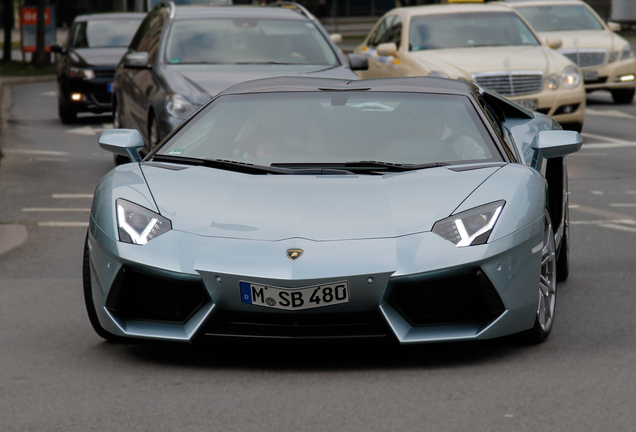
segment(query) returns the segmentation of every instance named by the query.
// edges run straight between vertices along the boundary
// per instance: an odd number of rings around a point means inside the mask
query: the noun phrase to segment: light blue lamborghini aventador
[[[137,338],[191,342],[206,337],[307,338],[388,337],[403,343],[488,339],[517,333],[534,343],[544,340],[553,328],[557,283],[569,275],[568,193],[566,155],[579,150],[583,142],[577,132],[563,131],[552,118],[526,110],[495,94],[465,82],[435,78],[405,78],[358,81],[291,77],[250,81],[225,90],[189,118],[142,160],[138,153],[144,144],[136,130],[115,129],[102,133],[100,146],[132,160],[108,173],[96,188],[84,254],[84,291],[89,318],[97,334],[107,339]]]

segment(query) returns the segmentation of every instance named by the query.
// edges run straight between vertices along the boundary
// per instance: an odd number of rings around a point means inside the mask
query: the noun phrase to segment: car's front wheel
[[[612,98],[615,104],[627,104],[631,103],[634,98],[635,92],[636,94],[636,89],[632,88],[633,89],[613,90],[611,92]]]
[[[534,327],[523,334],[529,343],[542,343],[549,335],[553,326],[556,308],[557,280],[557,270],[556,249],[552,224],[548,211],[546,209],[545,216],[545,222],[538,292],[538,303]]]
[[[83,269],[82,273],[83,279],[83,288],[86,308],[91,325],[97,334],[103,338],[111,342],[122,342],[124,339],[109,332],[103,328],[99,322],[93,298],[92,289],[92,285],[90,269],[90,259],[88,243],[88,235],[86,236],[83,258]]]
[[[71,124],[77,121],[77,112],[73,109],[62,103],[58,103],[58,115],[62,123],[67,124]]]

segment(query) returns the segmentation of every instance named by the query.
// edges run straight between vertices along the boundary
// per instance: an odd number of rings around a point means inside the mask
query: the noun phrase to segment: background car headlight
[[[145,208],[128,201],[121,199],[116,200],[117,219],[119,235],[119,240],[123,242],[142,245],[155,238],[171,230],[171,221]]]
[[[496,223],[505,203],[504,201],[498,201],[466,211],[442,220],[435,223],[432,232],[449,241],[459,247],[482,244],[486,243],[490,234]]]
[[[184,96],[177,94],[171,94],[166,101],[166,110],[169,115],[176,118],[180,119],[184,119],[188,117],[191,113],[195,111],[196,107],[188,100]]]
[[[580,84],[581,80],[581,76],[580,72],[577,67],[573,66],[567,66],[564,70],[561,76],[561,81],[563,86],[567,88],[574,88]]]
[[[634,54],[629,44],[626,44],[622,51],[621,50],[621,55],[620,60],[624,60],[630,58],[634,56]]]
[[[81,78],[87,80],[91,80],[95,78],[95,72],[91,69],[86,69],[74,67],[70,67],[67,73],[70,78]]]
[[[553,74],[548,77],[546,84],[547,88],[551,90],[557,90],[559,86],[559,77],[555,74]]]

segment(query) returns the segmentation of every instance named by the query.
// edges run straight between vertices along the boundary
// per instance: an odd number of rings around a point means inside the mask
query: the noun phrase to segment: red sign
[[[21,7],[22,17],[22,25],[37,25],[37,7]],[[51,19],[50,8],[46,6],[45,11],[45,25],[51,25]]]

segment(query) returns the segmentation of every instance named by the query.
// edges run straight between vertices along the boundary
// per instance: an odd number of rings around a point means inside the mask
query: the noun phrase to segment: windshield
[[[418,94],[354,91],[324,91],[296,93],[273,93],[249,95],[229,95],[220,97],[198,114],[156,153],[183,158],[232,161],[260,165],[304,164],[308,166],[366,161],[385,162],[393,164],[422,164],[501,161],[498,151],[468,97],[455,95]]]
[[[519,7],[517,9],[536,31],[542,32],[555,31],[596,30],[603,30],[603,25],[599,21],[585,6],[579,5],[547,5],[545,6],[537,6]]]
[[[333,66],[338,64],[337,58],[329,43],[313,23],[307,21],[258,19],[207,19],[203,20],[188,20],[178,21],[173,24],[168,38],[166,52],[166,62],[173,64],[257,64],[261,63],[322,65]]]
[[[119,47],[127,47],[132,39],[142,19],[119,19],[117,20],[101,20],[82,22],[77,23],[74,29],[70,46],[74,48],[96,48]]]
[[[232,0],[170,0],[176,5],[232,5]],[[151,0],[150,5],[150,9],[152,9],[159,3],[166,0]]]
[[[411,51],[452,48],[476,47],[483,46],[539,45],[538,41],[532,32],[518,15],[513,12],[483,12],[481,13],[463,13],[419,16],[413,17],[411,25],[409,38]]]

